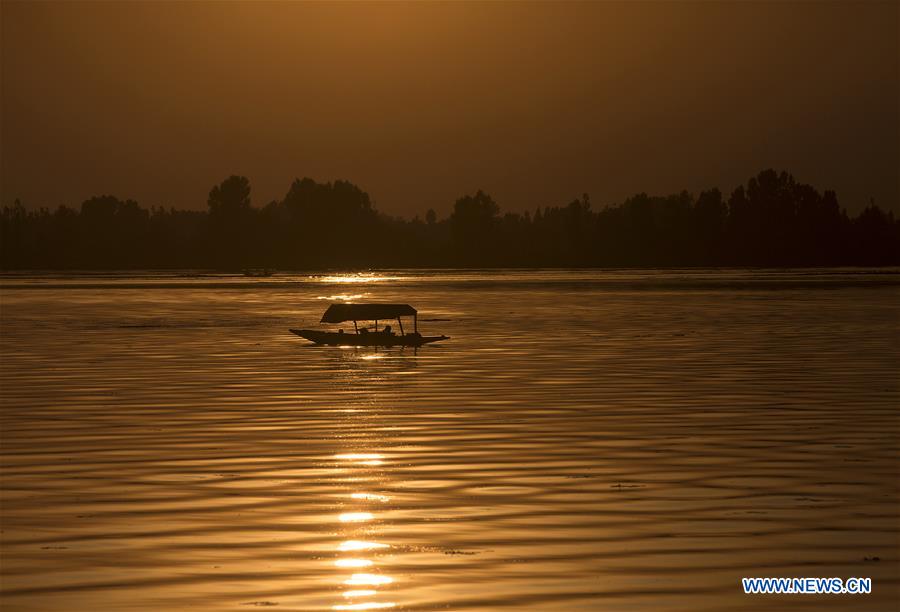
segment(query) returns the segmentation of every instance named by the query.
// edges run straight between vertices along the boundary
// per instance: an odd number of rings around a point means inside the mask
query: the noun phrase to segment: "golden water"
[[[8,276],[1,281],[2,478],[0,607],[5,610],[365,610],[559,610],[896,609],[900,592],[900,496],[898,492],[898,275],[839,272],[391,272],[361,275],[280,275],[266,279],[180,275]],[[420,312],[420,331],[450,335],[452,340],[416,350],[313,347],[286,328],[314,326],[329,303],[341,299],[411,302]],[[745,596],[741,576],[872,576],[874,593],[867,596]]]

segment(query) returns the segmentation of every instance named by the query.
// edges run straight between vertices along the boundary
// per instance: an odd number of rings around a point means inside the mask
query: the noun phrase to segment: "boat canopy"
[[[321,319],[321,323],[339,323],[347,321],[386,320],[394,319],[403,316],[416,316],[417,312],[413,307],[407,304],[394,304],[370,303],[368,304],[332,304],[326,311]]]

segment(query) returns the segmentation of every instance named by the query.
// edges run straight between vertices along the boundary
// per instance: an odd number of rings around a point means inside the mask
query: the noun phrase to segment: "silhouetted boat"
[[[291,332],[315,343],[336,346],[418,346],[447,339],[447,336],[424,336],[419,333],[417,327],[417,310],[406,304],[388,304],[370,303],[368,304],[332,304],[323,315],[321,322],[334,324],[350,321],[354,323],[354,333],[335,332],[300,329],[290,329]],[[378,331],[378,320],[397,320],[400,330],[399,334],[394,333],[388,324],[382,330]],[[412,316],[414,329],[412,333],[404,333],[402,320],[404,316]],[[360,328],[357,321],[375,321],[374,331],[370,331],[367,327]]]

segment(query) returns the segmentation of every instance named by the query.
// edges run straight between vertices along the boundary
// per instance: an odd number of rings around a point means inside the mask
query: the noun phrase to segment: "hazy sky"
[[[29,206],[77,205],[92,194],[110,193],[149,205],[204,208],[209,187],[233,172],[250,177],[257,206],[282,197],[295,177],[351,180],[367,190],[384,212],[411,216],[432,207],[446,215],[456,197],[480,188],[489,191],[505,210],[563,203],[587,191],[596,205],[616,202],[636,192],[665,193],[716,186],[729,189],[764,168],[788,169],[801,181],[836,190],[842,204],[855,212],[872,195],[880,205],[900,212],[900,49],[900,3],[760,3],[740,2],[341,4],[234,2],[60,3],[3,1],[2,6],[2,153],[0,187],[4,205],[19,197]]]

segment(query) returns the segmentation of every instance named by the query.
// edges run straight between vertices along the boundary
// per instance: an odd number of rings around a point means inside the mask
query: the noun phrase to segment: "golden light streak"
[[[372,565],[374,563],[370,560],[366,559],[350,558],[344,559],[339,559],[335,561],[335,566],[343,568],[354,568],[367,567]]]
[[[380,276],[372,274],[348,274],[346,275],[333,275],[320,277],[316,280],[323,283],[337,283],[341,284],[358,283],[370,283],[394,280],[399,280],[399,277],[384,276]]]
[[[372,520],[375,516],[369,512],[348,512],[340,514],[338,518],[342,522],[360,522]]]
[[[375,453],[345,453],[335,455],[335,458],[339,459],[354,460],[379,459],[383,458],[383,456],[379,454]]]
[[[352,461],[364,465],[381,465],[383,457],[382,455],[375,453],[345,453],[343,454],[334,455],[336,459]]]
[[[338,547],[338,550],[344,552],[389,548],[389,545],[381,543],[362,541],[350,540],[341,543]]]
[[[348,579],[344,581],[344,584],[351,586],[374,586],[390,584],[394,581],[391,577],[378,574],[359,573],[361,574],[354,574]]]
[[[389,496],[379,494],[363,493],[353,493],[350,498],[356,499],[374,501],[386,502],[390,500]]]
[[[317,296],[316,300],[317,299],[321,300],[336,301],[340,300],[344,301],[348,301],[357,300],[365,297],[365,294],[336,294],[338,295],[326,296]]]

